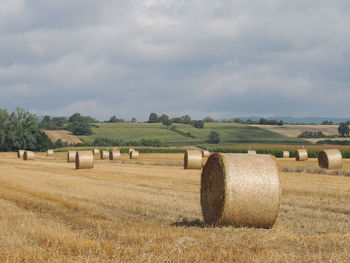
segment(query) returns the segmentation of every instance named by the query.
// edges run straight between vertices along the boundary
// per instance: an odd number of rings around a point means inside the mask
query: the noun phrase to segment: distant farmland
[[[59,139],[60,139],[64,142],[66,142],[72,144],[81,143],[82,141],[76,136],[72,135],[69,131],[63,130],[46,130],[44,131],[50,139],[51,141],[55,142]]]
[[[251,126],[232,123],[206,123],[204,129],[199,129],[195,128],[191,125],[181,124],[173,124],[176,126],[176,130],[172,130],[159,123],[95,123],[92,128],[93,134],[89,136],[79,136],[80,139],[85,142],[91,142],[98,137],[102,137],[116,140],[120,140],[125,142],[130,141],[138,141],[142,139],[159,139],[164,143],[170,145],[192,144],[205,143],[211,131],[219,132],[221,140],[220,144],[235,143],[279,143],[302,144],[306,142],[306,141],[297,138],[293,138],[265,129],[258,127]]]

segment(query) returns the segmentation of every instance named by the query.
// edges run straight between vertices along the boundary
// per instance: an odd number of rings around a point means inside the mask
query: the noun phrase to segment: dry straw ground
[[[203,226],[199,200],[200,170],[185,170],[180,166],[158,166],[132,164],[126,154],[121,158],[129,163],[117,163],[106,160],[95,160],[94,170],[74,170],[74,163],[66,163],[66,154],[56,154],[50,157],[38,153],[35,161],[24,161],[16,159],[16,153],[0,153],[0,262],[349,262],[350,246],[350,177],[304,174],[281,173],[282,203],[280,213],[274,228],[270,230],[262,229],[223,227],[214,228]],[[144,154],[134,162],[182,163],[182,154]],[[297,163],[292,159],[278,161],[287,167]],[[317,160],[311,159],[306,164],[318,166]],[[346,160],[343,168],[350,169],[350,161]]]

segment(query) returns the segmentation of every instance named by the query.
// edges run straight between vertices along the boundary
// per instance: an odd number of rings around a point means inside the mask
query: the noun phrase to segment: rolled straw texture
[[[226,154],[219,153],[215,153],[210,155],[206,164],[203,169],[201,177],[201,205],[205,224],[213,225],[232,225],[238,227],[243,226],[261,228],[271,228],[274,224],[278,215],[280,204],[280,183],[276,159],[271,155]]]
[[[70,163],[75,162],[76,158],[76,151],[68,151],[67,154],[67,162]]]
[[[109,151],[102,150],[101,152],[100,150],[100,159],[109,159]]]
[[[89,169],[93,168],[94,161],[93,152],[89,151],[79,151],[77,152],[76,153],[76,158],[75,162],[76,166],[76,169]]]
[[[319,165],[321,168],[332,169],[338,169],[342,168],[342,163],[343,163],[342,159],[342,155],[340,151],[336,149],[329,149],[321,151],[318,155],[318,161]]]
[[[202,157],[206,158],[209,157],[210,153],[210,152],[206,150],[202,150]]]
[[[109,152],[109,159],[112,160],[117,160],[121,158],[121,155],[119,149],[118,150],[112,151]]]
[[[248,150],[248,152],[246,153],[251,154],[257,154],[255,150]]]
[[[137,159],[139,156],[139,152],[135,150],[131,150],[133,151],[130,151],[129,156],[130,159]]]
[[[92,152],[93,150],[93,155],[99,155],[100,154],[100,150],[98,149],[93,149]]]
[[[306,149],[298,149],[296,152],[295,157],[296,155],[296,161],[304,161],[308,160],[308,153]]]
[[[34,152],[30,151],[25,151],[23,155],[23,160],[34,160],[35,156]]]
[[[290,156],[290,152],[288,151],[283,151],[282,156],[284,158],[289,158]]]
[[[50,149],[48,150],[47,151],[47,156],[52,156],[54,153],[55,152],[51,149]]]
[[[18,150],[17,154],[17,158],[23,158],[23,157],[25,150]]]
[[[131,151],[135,151],[135,149],[131,148],[130,148],[128,152],[130,155]]]
[[[202,152],[198,150],[187,150],[184,155],[184,169],[201,169],[202,167]]]

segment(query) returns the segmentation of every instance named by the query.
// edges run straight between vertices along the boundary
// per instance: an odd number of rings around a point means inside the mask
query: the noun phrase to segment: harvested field
[[[0,153],[0,262],[199,262],[349,262],[350,242],[350,177],[307,174],[281,173],[282,200],[280,214],[272,230],[247,228],[221,227],[214,228],[203,225],[199,197],[201,170],[186,170],[181,166],[170,166],[174,163],[182,163],[184,154],[141,154],[138,160],[129,160],[127,154],[122,154],[122,162],[112,162],[108,160],[95,160],[94,169],[88,170],[74,170],[74,163],[66,163],[66,153],[60,153],[47,157],[45,153],[37,153],[35,161],[25,162],[16,158],[16,153]],[[278,160],[280,165],[300,165],[291,158]],[[319,166],[316,159],[310,159],[303,164]],[[350,168],[350,160],[344,160],[344,168]],[[147,165],[147,163],[160,163],[168,166]]]
[[[73,135],[68,131],[64,130],[44,130],[44,131],[50,139],[51,141],[55,142],[60,139],[64,142],[70,143],[71,144],[82,143],[82,142],[77,136]]]

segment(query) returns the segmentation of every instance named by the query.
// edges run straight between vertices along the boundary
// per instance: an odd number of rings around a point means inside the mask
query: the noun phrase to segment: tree
[[[218,144],[220,141],[220,134],[218,132],[214,131],[213,131],[209,134],[208,139],[208,143]]]
[[[67,130],[71,131],[74,135],[91,135],[92,133],[92,131],[89,124],[87,122],[83,121],[75,121],[77,122],[73,122],[68,125]]]
[[[3,144],[4,144],[6,135],[6,128],[8,120],[9,115],[6,110],[0,109],[0,149]]]
[[[323,125],[333,125],[333,121],[325,120],[320,124]]]
[[[200,120],[196,121],[193,121],[193,126],[196,128],[204,128],[204,121]]]
[[[136,123],[137,120],[134,116],[131,120],[132,123]]]
[[[215,122],[215,121],[212,117],[208,116],[204,118],[203,121],[206,122]]]
[[[163,123],[169,120],[169,116],[165,114],[162,114],[158,119],[158,121]]]
[[[191,124],[192,121],[190,116],[189,115],[185,115],[181,117],[183,125],[184,124]]]
[[[147,122],[151,123],[155,123],[159,122],[158,117],[159,116],[155,113],[151,113],[149,117],[149,121]]]
[[[342,122],[339,126],[338,129],[339,134],[343,137],[344,137],[346,136],[344,135],[349,136],[350,130],[347,124]]]
[[[118,120],[116,116],[115,115],[113,116],[109,119],[108,123],[114,123],[118,122]]]

